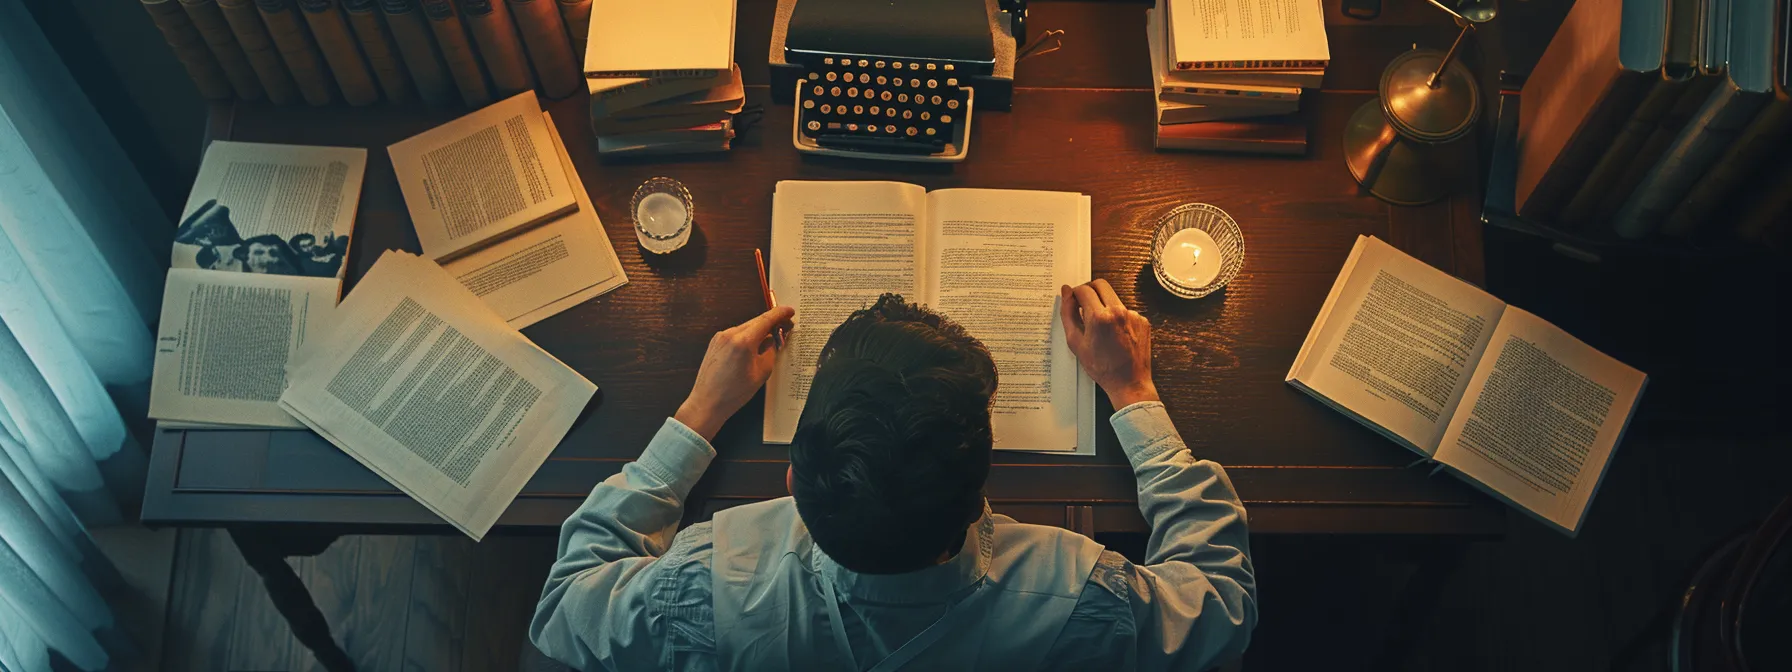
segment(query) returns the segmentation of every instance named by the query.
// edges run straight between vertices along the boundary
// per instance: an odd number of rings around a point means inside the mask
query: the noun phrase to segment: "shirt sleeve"
[[[1087,590],[1124,593],[1134,622],[1130,632],[1132,648],[1125,656],[1141,670],[1204,670],[1242,654],[1257,620],[1256,587],[1249,552],[1246,513],[1221,465],[1193,457],[1160,402],[1141,402],[1117,411],[1110,419],[1137,478],[1140,509],[1151,529],[1143,566],[1127,562],[1105,575],[1091,578],[1092,582],[1105,577],[1105,591],[1091,585]]]
[[[673,548],[685,499],[716,453],[706,440],[674,419],[668,419],[640,457],[595,487],[579,509],[562,525],[557,555],[530,626],[530,640],[546,655],[581,670],[658,669],[669,657],[684,658],[675,651],[680,623],[668,623],[669,589],[695,575],[686,539]],[[708,532],[704,526],[686,532]]]

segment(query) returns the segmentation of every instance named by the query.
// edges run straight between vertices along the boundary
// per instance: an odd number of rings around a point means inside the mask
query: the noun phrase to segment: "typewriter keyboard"
[[[950,63],[842,57],[827,57],[814,64],[798,84],[797,134],[824,148],[876,154],[907,155],[916,157],[949,155],[963,147],[968,129],[972,97],[967,72]]]

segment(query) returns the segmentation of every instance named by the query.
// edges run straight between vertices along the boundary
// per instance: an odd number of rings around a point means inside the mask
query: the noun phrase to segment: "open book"
[[[626,284],[628,280],[591,201],[547,112],[539,113],[547,128],[555,163],[568,177],[578,209],[531,228],[524,229],[441,263],[444,268],[514,328],[520,329]]]
[[[286,382],[284,370],[290,354],[327,320],[337,301],[366,163],[365,149],[213,141],[208,148],[176,232],[159,323],[149,414],[167,426],[302,427],[275,404]]]
[[[286,368],[290,383],[279,399],[280,406],[311,429],[476,540],[481,539],[563,437],[597,389],[589,381],[523,337],[436,264],[403,252],[389,251],[377,261],[338,309],[332,329],[309,340]]]
[[[788,444],[794,436],[821,350],[830,334],[852,311],[871,305],[881,292],[898,292],[953,319],[990,349],[1000,378],[992,416],[996,448],[1094,454],[1094,385],[1070,353],[1058,317],[1059,285],[1084,283],[1090,279],[1090,197],[1066,192],[970,189],[928,191],[917,185],[891,182],[828,182],[780,181],[773,198],[770,283],[780,302],[797,308],[796,324],[768,382],[763,441]]]
[[[572,212],[579,206],[569,182],[575,178],[556,158],[555,142],[533,91],[527,91],[387,147],[402,193],[426,258],[441,261],[458,256],[530,227]]]
[[[1364,235],[1358,239],[1286,379],[1288,383],[1566,533],[1576,534],[1646,383],[1646,375],[1586,345],[1555,326],[1409,256],[1378,239]]]

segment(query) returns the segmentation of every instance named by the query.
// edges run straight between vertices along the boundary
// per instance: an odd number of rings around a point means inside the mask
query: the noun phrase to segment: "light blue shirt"
[[[1244,510],[1221,466],[1192,457],[1160,402],[1142,402],[1117,411],[1110,419],[1139,482],[1139,507],[1152,528],[1144,565],[1135,565],[1112,551],[1103,551],[1045,660],[1061,669],[1202,670],[1243,653],[1256,622],[1256,598]],[[558,554],[531,625],[530,638],[545,654],[582,670],[651,669],[714,670],[721,664],[712,594],[713,532],[708,522],[677,531],[685,499],[716,453],[706,441],[677,421],[669,418],[639,459],[594,488],[585,503],[563,524]],[[940,616],[946,597],[900,604],[862,600],[845,590],[846,637],[861,668],[884,657]],[[1034,527],[986,514],[982,534],[1016,534]],[[1064,565],[1014,567],[1011,571],[1069,571]],[[808,534],[797,522],[785,530],[763,530],[764,535]],[[793,647],[834,647],[832,640],[789,643]],[[811,632],[798,626],[772,635]],[[949,565],[976,556],[962,551]],[[760,594],[777,595],[793,591],[767,590]]]

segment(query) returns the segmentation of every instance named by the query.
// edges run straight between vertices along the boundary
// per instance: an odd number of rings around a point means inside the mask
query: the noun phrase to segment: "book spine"
[[[311,106],[329,105],[333,97],[327,65],[299,14],[291,5],[291,0],[254,0],[271,39],[279,51],[302,96]]]
[[[340,0],[298,0],[298,4],[325,60],[347,102],[351,105],[362,106],[379,102],[379,90],[358,47],[357,42],[340,9]]]
[[[237,42],[231,29],[214,0],[180,0],[181,7],[217,60],[221,68],[240,98],[247,100],[262,100],[266,94],[246,55]]]
[[[420,0],[422,11],[429,22],[448,70],[465,104],[470,107],[483,107],[493,101],[493,94],[485,79],[478,54],[474,50],[452,0]]]
[[[388,29],[377,6],[376,0],[343,0],[343,8],[368,64],[380,88],[389,102],[400,103],[410,99],[411,82],[392,35]]]
[[[577,92],[583,84],[582,64],[576,62],[556,0],[508,0],[508,4],[529,57],[544,93],[553,98],[564,98]]]
[[[455,96],[455,84],[436,47],[428,21],[419,9],[416,0],[378,0],[389,30],[420,97],[431,106],[447,105]]]
[[[229,78],[180,4],[174,0],[141,0],[142,5],[194,82],[203,97],[223,101],[236,95]]]
[[[1605,196],[1615,185],[1677,99],[1687,82],[1683,80],[1652,80],[1646,92],[1635,105],[1626,105],[1627,100],[1612,102],[1616,114],[1611,116],[1610,123],[1615,124],[1629,114],[1621,128],[1605,147],[1604,152],[1584,175],[1583,181],[1556,212],[1545,212],[1532,209],[1523,210],[1521,214],[1534,219],[1552,220],[1566,228],[1589,231],[1594,228],[1593,221]],[[1589,124],[1600,124],[1606,117],[1597,114],[1589,116]],[[1537,186],[1537,194],[1544,194],[1549,182],[1547,178]],[[1613,93],[1612,97],[1616,100],[1624,94]],[[1559,172],[1570,171],[1552,171],[1550,178]],[[1558,163],[1568,163],[1558,157]]]
[[[534,82],[511,15],[501,0],[457,0],[481,56],[500,96],[506,96],[534,88]]]
[[[568,33],[577,62],[583,65],[589,34],[589,21],[592,0],[557,0],[557,4]]]
[[[256,74],[270,101],[280,105],[290,105],[302,100],[299,91],[269,34],[252,0],[218,0],[216,4],[221,14],[229,25],[239,46]]]
[[[1614,220],[1614,226],[1620,235],[1629,238],[1638,238],[1658,230],[1668,214],[1689,191],[1698,177],[1708,171],[1759,108],[1760,99],[1725,84],[1715,91],[1646,175]]]
[[[1792,135],[1792,99],[1778,98],[1761,111],[1711,171],[1699,180],[1688,195],[1670,214],[1663,228],[1665,233],[1678,236],[1689,236],[1723,209],[1724,204],[1741,196],[1738,190],[1747,178],[1758,173],[1767,166],[1770,158]]]
[[[1701,107],[1717,82],[1717,78],[1696,78],[1691,81],[1656,127],[1651,131],[1634,158],[1623,169],[1612,187],[1602,198],[1592,218],[1593,222],[1606,224],[1609,231],[1618,213],[1630,199],[1644,179],[1666,152]]]

